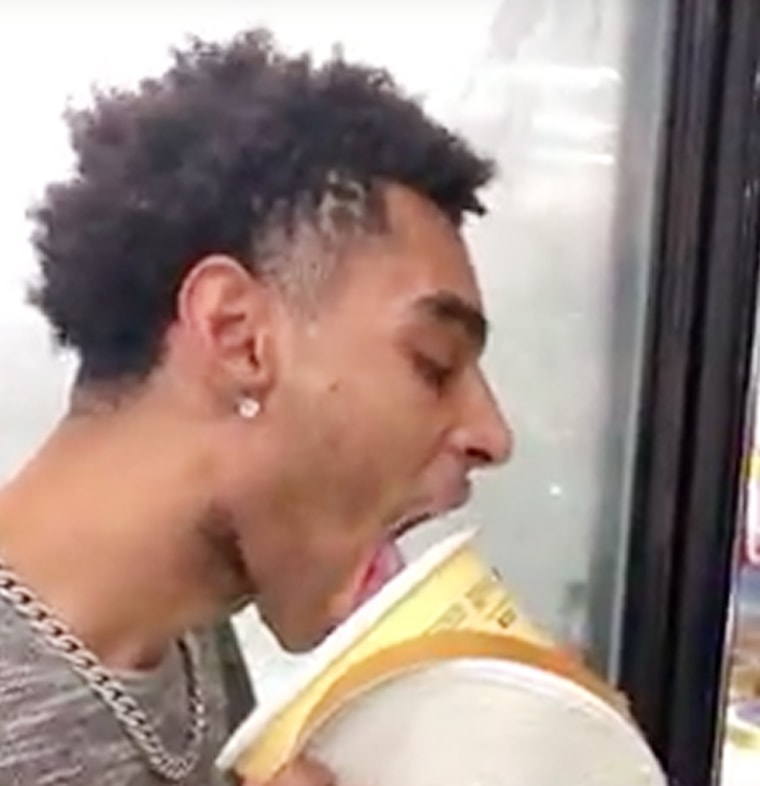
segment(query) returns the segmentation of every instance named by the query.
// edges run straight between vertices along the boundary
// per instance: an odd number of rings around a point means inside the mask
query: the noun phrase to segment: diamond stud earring
[[[260,404],[256,399],[250,396],[244,396],[239,399],[237,407],[238,413],[242,419],[253,420],[258,414],[260,410]]]

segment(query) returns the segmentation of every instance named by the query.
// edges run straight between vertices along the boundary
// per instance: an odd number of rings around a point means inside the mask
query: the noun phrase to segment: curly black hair
[[[305,221],[321,231],[320,207],[329,195],[333,219],[336,206],[347,206],[338,234],[352,215],[365,228],[382,223],[383,200],[377,197],[384,183],[400,183],[429,199],[458,226],[466,213],[484,212],[476,192],[492,178],[493,162],[474,153],[464,141],[429,118],[417,104],[401,92],[386,71],[347,63],[339,53],[318,66],[308,56],[290,57],[279,51],[267,31],[259,29],[241,34],[225,45],[192,39],[185,49],[174,50],[171,66],[162,77],[143,81],[136,90],[112,90],[95,93],[92,106],[66,114],[77,166],[71,179],[50,185],[30,214],[34,226],[33,241],[40,264],[40,277],[29,297],[51,322],[57,343],[80,354],[80,379],[103,382],[146,377],[160,360],[165,332],[175,316],[175,297],[186,273],[207,254],[233,255],[255,275],[284,274],[283,266],[298,264],[297,254],[267,255],[273,233],[290,240],[298,223]]]

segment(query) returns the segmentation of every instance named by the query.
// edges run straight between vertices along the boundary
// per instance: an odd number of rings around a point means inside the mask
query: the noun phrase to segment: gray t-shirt
[[[14,610],[0,597],[0,785],[5,786],[150,786],[166,786],[166,782],[152,774],[141,756],[107,707],[59,655],[52,651]],[[151,720],[167,749],[180,752],[188,726],[186,688],[179,651],[175,651],[153,672],[117,675]],[[200,636],[205,690],[209,724],[203,755],[193,774],[182,782],[182,786],[216,786],[226,781],[213,768],[213,761],[228,733],[228,716],[216,638],[210,635]]]

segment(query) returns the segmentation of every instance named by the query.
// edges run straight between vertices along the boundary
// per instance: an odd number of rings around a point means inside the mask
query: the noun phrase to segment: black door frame
[[[736,526],[757,294],[760,212],[760,2],[756,0],[677,0],[673,22],[669,98],[662,152],[662,176],[652,274],[633,492],[620,669],[621,686],[630,696],[635,714],[677,784],[704,786],[714,783],[723,699],[724,652],[736,537]]]

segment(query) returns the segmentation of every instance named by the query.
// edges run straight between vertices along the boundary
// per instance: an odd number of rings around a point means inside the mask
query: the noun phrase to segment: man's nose
[[[478,467],[500,465],[509,460],[514,448],[514,437],[513,432],[500,407],[487,381],[481,376],[477,385],[473,388],[466,404],[462,424],[455,433],[456,449],[463,455],[471,466]]]

